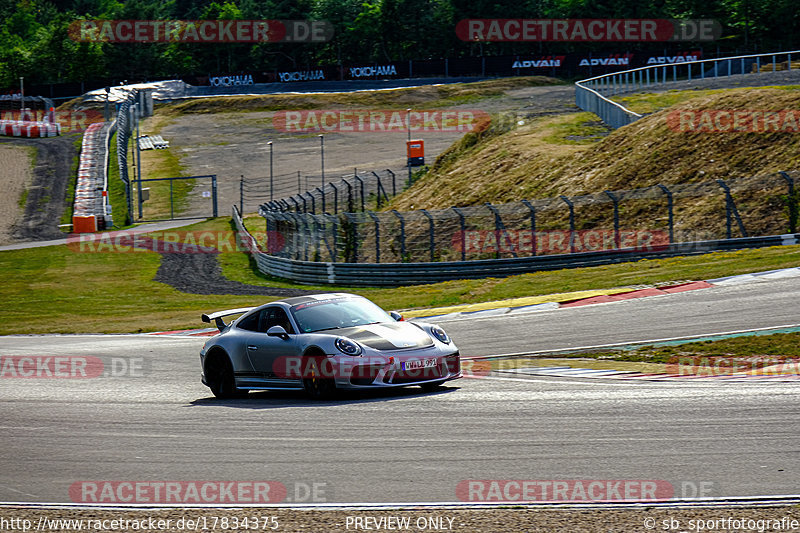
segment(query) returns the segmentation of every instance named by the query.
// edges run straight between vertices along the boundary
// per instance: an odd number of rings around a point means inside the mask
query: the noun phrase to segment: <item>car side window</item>
[[[286,312],[281,308],[275,307],[263,310],[261,320],[259,326],[258,331],[266,333],[270,328],[277,325],[283,327],[286,332],[292,334],[294,330]]]
[[[260,311],[251,314],[245,317],[236,324],[238,328],[247,330],[252,331],[258,331],[258,329],[260,318],[264,311]]]

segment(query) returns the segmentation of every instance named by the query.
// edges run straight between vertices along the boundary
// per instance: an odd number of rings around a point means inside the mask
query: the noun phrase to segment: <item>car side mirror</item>
[[[396,321],[402,321],[404,320],[402,315],[399,313],[395,311],[392,311],[388,314]]]
[[[283,327],[279,325],[271,326],[267,331],[267,335],[274,337],[279,337],[285,340],[289,338],[288,334]]]

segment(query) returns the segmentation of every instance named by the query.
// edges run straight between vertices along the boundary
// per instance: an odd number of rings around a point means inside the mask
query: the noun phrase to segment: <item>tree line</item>
[[[67,83],[97,80],[140,81],[196,75],[312,68],[319,64],[337,65],[380,64],[395,61],[497,55],[566,52],[587,49],[613,48],[611,44],[564,43],[466,42],[459,39],[454,29],[461,19],[482,18],[586,19],[590,18],[683,19],[715,19],[722,25],[723,35],[712,47],[721,52],[747,52],[791,50],[800,27],[800,11],[795,0],[367,0],[71,0],[0,0],[0,87],[6,91],[18,87],[20,77],[33,84]],[[334,26],[334,37],[325,43],[262,43],[252,44],[79,42],[70,37],[70,24],[85,19],[106,20],[327,20]]]

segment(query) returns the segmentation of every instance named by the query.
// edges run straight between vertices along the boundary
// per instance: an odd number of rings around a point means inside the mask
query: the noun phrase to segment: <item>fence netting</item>
[[[397,211],[368,209],[377,206],[377,195],[382,192],[377,180],[368,181],[364,175],[365,209],[361,210],[360,182],[355,194],[337,196],[335,211],[333,192],[326,191],[324,212],[320,194],[306,193],[304,205],[297,194],[294,202],[273,202],[260,205],[259,214],[265,218],[269,253],[286,258],[313,261],[367,263],[452,261],[562,254],[621,249],[652,250],[671,244],[742,237],[796,233],[798,213],[795,185],[800,171],[768,173],[761,176],[672,185],[660,185],[628,190],[606,191],[585,195],[565,196],[495,205],[490,204],[434,210]]]

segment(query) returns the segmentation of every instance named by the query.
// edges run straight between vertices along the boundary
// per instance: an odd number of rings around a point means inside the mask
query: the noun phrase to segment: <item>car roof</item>
[[[266,305],[284,304],[290,307],[300,304],[318,301],[340,298],[363,298],[357,295],[346,293],[320,293],[318,294],[307,295],[289,298],[265,304]]]

